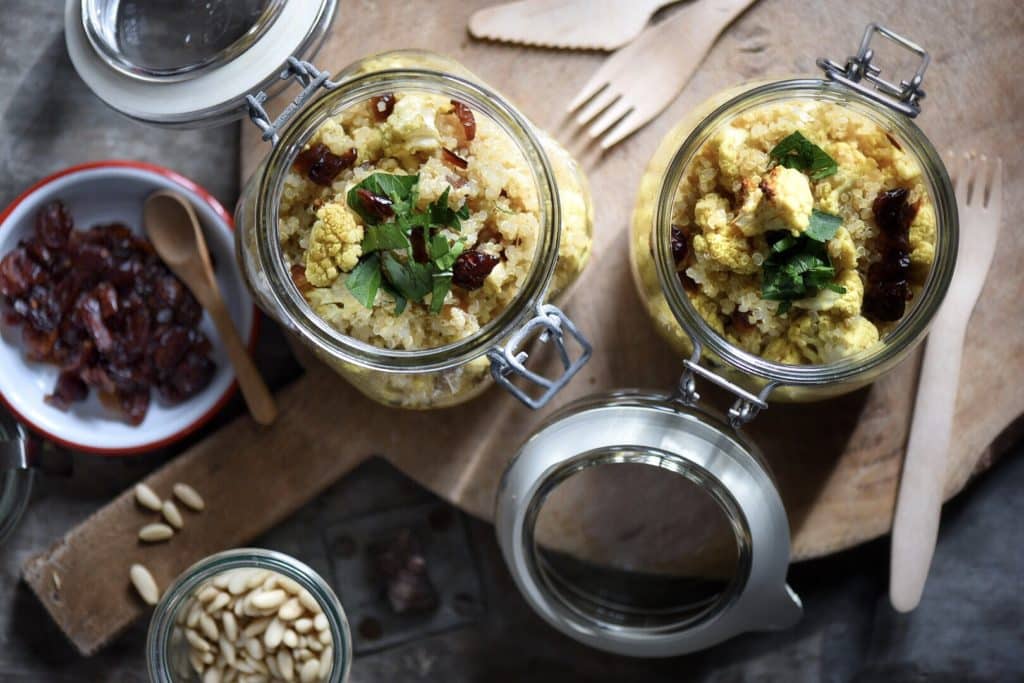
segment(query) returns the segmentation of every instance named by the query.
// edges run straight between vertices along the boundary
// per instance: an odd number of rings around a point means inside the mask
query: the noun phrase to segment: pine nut
[[[215,622],[207,613],[204,612],[200,614],[199,621],[200,629],[209,640],[214,641],[218,640],[219,636],[219,631]]]
[[[268,626],[264,635],[264,643],[268,649],[272,650],[277,648],[280,644],[282,640],[284,632],[284,625],[275,617]]]
[[[149,605],[155,605],[159,599],[160,593],[155,580],[150,571],[144,566],[140,564],[133,564],[130,569],[130,579],[135,588],[145,603]]]
[[[216,575],[212,581],[213,585],[219,589],[226,590],[232,574],[231,572],[226,572]]]
[[[284,645],[290,648],[296,648],[298,645],[298,636],[294,631],[290,629],[286,629],[282,638],[282,641]]]
[[[331,634],[328,630],[324,630],[319,633],[319,640],[322,644],[327,645],[332,644],[332,638]]]
[[[182,529],[184,525],[184,521],[180,512],[172,500],[165,500],[161,507],[161,513],[170,525],[176,529]]]
[[[212,666],[203,674],[202,683],[221,683],[222,679],[221,670]]]
[[[261,585],[271,575],[269,571],[261,569],[255,569],[250,574],[246,586],[247,589],[252,589]]]
[[[206,611],[211,614],[214,614],[226,606],[230,602],[230,597],[227,593],[219,592],[215,598],[206,606]]]
[[[329,628],[329,623],[327,617],[322,613],[316,615],[314,619],[314,626],[317,631],[324,631]]]
[[[293,595],[298,595],[303,590],[301,585],[292,579],[280,575],[276,577],[278,585]]]
[[[295,621],[293,627],[296,632],[300,634],[308,633],[313,627],[313,622],[311,618],[304,617]]]
[[[199,652],[195,650],[189,651],[188,659],[193,669],[197,674],[202,675],[206,667],[206,665],[201,661]]]
[[[324,649],[325,645],[317,638],[312,637],[308,637],[303,646],[315,652],[320,652]]]
[[[222,636],[219,640],[218,643],[220,651],[224,657],[225,661],[228,665],[232,665],[236,661],[237,653],[234,645],[232,644],[231,639]]]
[[[144,483],[140,483],[135,486],[134,491],[135,498],[138,504],[148,509],[158,512],[161,510],[161,499],[152,488]]]
[[[249,638],[245,644],[245,649],[253,659],[262,659],[264,655],[264,649],[258,638]]]
[[[282,649],[278,651],[276,657],[279,670],[282,678],[289,682],[294,681],[294,662],[287,650]]]
[[[274,590],[257,592],[250,597],[251,604],[256,608],[262,610],[266,610],[278,608],[285,602],[287,595],[283,590],[276,589]]]
[[[304,661],[308,660],[313,657],[313,653],[309,650],[304,648],[293,650],[293,658],[298,661]]]
[[[168,525],[161,523],[153,523],[143,526],[140,530],[138,534],[139,539],[145,542],[158,542],[167,540],[174,534],[174,530]]]
[[[293,621],[299,618],[303,613],[304,609],[297,598],[291,598],[284,603],[278,612],[278,617],[286,621]]]
[[[315,615],[321,613],[322,610],[319,604],[313,596],[307,590],[303,589],[299,592],[298,597],[300,602],[304,607]]]
[[[273,678],[281,678],[280,672],[277,666],[276,659],[275,657],[268,657],[265,661],[269,672]]]
[[[300,671],[300,679],[301,683],[312,683],[318,679],[320,666],[319,661],[312,659],[308,659],[303,665]]]
[[[326,679],[332,668],[333,664],[333,646],[328,645],[320,655],[319,665],[319,677],[322,679]]]
[[[234,615],[229,611],[225,611],[222,616],[222,622],[224,629],[224,633],[231,642],[238,640],[238,625]]]
[[[250,571],[242,569],[233,571],[232,573],[227,586],[228,592],[233,595],[239,595],[245,591],[247,587],[247,583],[251,575]]]
[[[183,483],[176,483],[173,487],[173,493],[178,499],[188,507],[195,511],[202,511],[205,507],[205,502],[198,492],[194,488],[187,484]]]
[[[266,618],[256,619],[244,627],[242,634],[244,637],[249,638],[262,634],[267,628],[271,621],[269,617]]]
[[[190,644],[202,653],[208,653],[212,649],[210,644],[192,628],[187,628],[185,631],[186,638]]]
[[[186,623],[186,627],[194,629],[198,626],[202,609],[199,604],[193,604],[189,610],[187,616]]]
[[[200,659],[205,663],[203,664],[209,665],[213,664],[215,660],[214,654],[210,651],[211,652],[205,652],[200,655]]]
[[[207,603],[214,599],[218,593],[217,589],[213,585],[208,585],[201,589],[196,596],[200,603]]]

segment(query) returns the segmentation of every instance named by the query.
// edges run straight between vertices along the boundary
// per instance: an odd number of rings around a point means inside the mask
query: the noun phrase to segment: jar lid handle
[[[279,76],[280,80],[287,81],[293,79],[301,85],[302,89],[280,114],[273,121],[263,105],[269,96],[262,90],[253,95],[246,95],[246,101],[249,117],[262,132],[262,139],[276,145],[280,136],[279,132],[296,112],[298,111],[323,88],[328,91],[339,87],[340,83],[331,81],[329,72],[319,70],[308,61],[299,60],[293,56],[287,59],[288,65]]]
[[[924,74],[930,62],[929,54],[919,45],[879,24],[871,23],[865,29],[857,55],[848,58],[845,66],[826,58],[817,59],[817,63],[829,79],[840,83],[875,101],[913,118],[920,114],[920,100],[926,96],[921,86]],[[876,33],[919,56],[921,60],[911,81],[900,79],[899,86],[881,77],[881,68],[872,63],[875,51],[869,46]]]

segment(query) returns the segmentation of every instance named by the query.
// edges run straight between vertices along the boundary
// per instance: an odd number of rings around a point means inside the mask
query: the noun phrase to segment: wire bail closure
[[[246,96],[249,117],[262,131],[262,139],[276,145],[280,137],[280,132],[295,113],[308,103],[317,93],[320,88],[329,91],[339,87],[340,83],[329,80],[330,73],[317,69],[312,63],[289,56],[287,66],[279,76],[280,80],[294,80],[302,86],[302,90],[273,121],[263,105],[268,98],[266,91],[260,91],[255,94]]]
[[[494,380],[524,404],[533,409],[541,408],[570,381],[587,362],[592,354],[592,345],[565,314],[556,306],[549,304],[537,305],[537,314],[511,335],[504,346],[498,346],[488,351],[487,356],[491,363],[491,373]],[[562,365],[562,373],[553,378],[548,378],[527,368],[525,364],[530,354],[522,349],[539,329],[539,342],[546,343],[553,340]],[[541,396],[534,398],[512,382],[512,376],[522,377],[532,384],[542,387],[544,391]],[[581,347],[581,354],[574,360],[570,359],[565,332]]]
[[[920,114],[920,101],[926,96],[921,86],[925,72],[930,62],[929,54],[919,45],[879,24],[871,23],[865,29],[857,55],[849,58],[844,66],[825,58],[817,59],[817,65],[824,70],[829,79],[840,83],[875,101],[913,118]],[[919,56],[921,60],[915,73],[910,81],[903,80],[897,85],[881,77],[881,68],[873,64],[874,50],[870,48],[871,41],[876,33]],[[870,82],[874,87],[864,84],[863,80]]]
[[[779,384],[775,382],[769,383],[756,395],[728,379],[699,365],[703,348],[701,343],[691,337],[694,348],[691,358],[683,361],[684,369],[672,398],[687,406],[695,406],[701,397],[696,388],[696,377],[698,376],[732,393],[738,398],[728,411],[729,423],[734,429],[738,429],[755,418],[764,409],[768,408],[767,397]]]

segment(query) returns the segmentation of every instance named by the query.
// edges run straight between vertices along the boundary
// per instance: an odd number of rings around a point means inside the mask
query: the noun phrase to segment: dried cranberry
[[[379,96],[370,97],[371,108],[375,119],[380,122],[385,121],[390,116],[394,109],[395,103],[395,97],[393,93],[386,93]]]
[[[419,263],[425,263],[429,261],[429,256],[426,247],[426,240],[424,234],[424,229],[415,228],[410,233],[409,238],[412,245],[414,260]]]
[[[190,292],[186,292],[185,296],[175,312],[174,318],[176,323],[188,327],[198,325],[202,318],[202,308],[196,299]]]
[[[486,278],[498,263],[500,258],[477,250],[471,250],[461,253],[453,265],[453,272],[452,283],[468,290],[478,289],[482,286]]]
[[[150,352],[155,368],[160,372],[169,372],[174,370],[188,351],[190,346],[189,334],[186,328],[178,326],[174,326],[159,331],[152,340]]]
[[[53,393],[45,398],[46,403],[62,410],[67,410],[72,403],[83,401],[88,397],[88,387],[75,372],[64,371],[59,376]]]
[[[375,218],[380,222],[384,222],[394,216],[394,211],[392,205],[392,201],[388,198],[374,193],[362,188],[357,188],[356,193],[364,210]]]
[[[904,188],[898,188],[880,192],[873,203],[873,211],[877,225],[883,233],[896,236],[907,232],[917,213],[917,207],[906,202],[910,191]]]
[[[25,248],[18,247],[6,255],[0,262],[0,294],[13,298],[21,296],[33,285],[43,282],[45,278],[45,273],[40,265],[31,259]]]
[[[119,401],[120,407],[126,419],[131,425],[136,426],[142,423],[148,411],[150,400],[150,393],[148,389],[143,390],[139,390],[129,393],[119,394]]]
[[[98,284],[93,290],[92,295],[99,302],[102,318],[107,319],[115,316],[118,312],[119,308],[117,291],[109,282],[103,281]]]
[[[75,306],[75,317],[91,336],[97,348],[100,353],[107,353],[113,350],[114,342],[109,330],[104,323],[100,303],[93,297],[89,295],[82,295]]]
[[[444,161],[458,168],[463,169],[468,168],[468,161],[459,156],[447,148],[443,148],[442,150]]]
[[[343,170],[352,166],[357,158],[357,150],[352,148],[340,156],[334,154],[324,143],[318,143],[299,154],[293,163],[297,171],[306,175],[312,182],[324,186],[330,186],[334,180]]]
[[[197,394],[208,386],[216,370],[215,366],[209,358],[191,351],[178,366],[165,384],[161,386],[161,394],[171,403],[181,402]]]
[[[684,271],[680,270],[677,275],[684,290],[685,291],[690,294],[697,294],[700,290],[698,283]]]
[[[899,320],[903,316],[910,292],[908,282],[904,280],[882,280],[873,282],[869,280],[864,297],[863,309],[867,315],[880,321],[891,322]]]
[[[70,213],[61,201],[53,201],[44,206],[36,215],[35,232],[44,245],[53,249],[59,249],[66,245],[73,226],[73,222]]]
[[[40,332],[49,332],[56,329],[59,325],[62,313],[59,302],[54,299],[50,289],[40,285],[36,285],[29,291],[27,299],[28,308],[23,314],[31,326]]]
[[[22,338],[26,351],[26,355],[31,361],[41,362],[50,360],[54,347],[58,337],[58,331],[55,329],[47,331],[40,331],[31,326],[25,326],[22,330]]]
[[[75,259],[76,276],[83,281],[115,270],[113,266],[114,262],[109,249],[104,246],[93,243],[86,243],[79,246]]]
[[[295,264],[291,266],[290,272],[293,282],[301,293],[305,294],[313,289],[313,288],[306,277],[305,267]]]
[[[471,109],[465,104],[456,100],[451,100],[454,111],[459,120],[462,125],[465,135],[466,141],[471,141],[475,138],[476,130],[475,118]]]
[[[671,247],[674,260],[676,264],[683,262],[687,255],[688,249],[686,236],[682,229],[674,225],[671,228]]]
[[[95,364],[86,367],[81,370],[79,375],[84,382],[89,386],[94,388],[103,393],[112,394],[116,391],[116,387],[106,371],[100,364]]]

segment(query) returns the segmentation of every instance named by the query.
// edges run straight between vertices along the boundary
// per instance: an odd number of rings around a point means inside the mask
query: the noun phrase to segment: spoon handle
[[[240,337],[220,296],[213,296],[214,300],[206,303],[206,309],[212,319],[232,364],[241,393],[254,420],[261,425],[269,426],[276,420],[277,414],[276,402],[254,364],[248,350]]]

